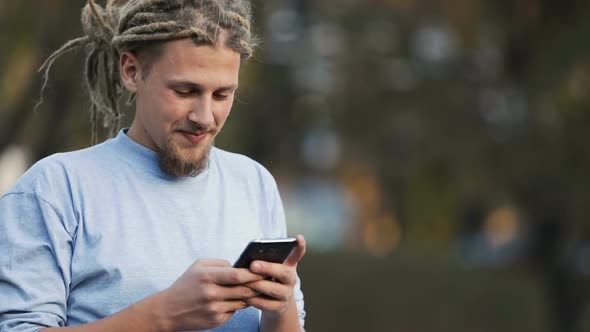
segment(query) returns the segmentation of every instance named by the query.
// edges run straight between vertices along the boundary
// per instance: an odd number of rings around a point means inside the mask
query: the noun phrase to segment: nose
[[[202,96],[196,99],[192,105],[191,110],[188,115],[188,119],[192,122],[204,128],[210,128],[214,126],[213,105],[213,101],[211,96]]]

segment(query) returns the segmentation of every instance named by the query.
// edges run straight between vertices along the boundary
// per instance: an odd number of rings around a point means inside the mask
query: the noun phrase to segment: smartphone
[[[273,239],[259,239],[253,240],[247,245],[234,265],[237,268],[249,268],[252,262],[256,260],[260,260],[275,263],[283,263],[292,251],[297,246],[297,239],[292,237],[287,238]]]

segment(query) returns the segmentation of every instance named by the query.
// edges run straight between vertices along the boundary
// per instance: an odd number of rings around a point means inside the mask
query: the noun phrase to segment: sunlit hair
[[[69,41],[48,57],[40,69],[44,74],[40,100],[35,109],[41,104],[44,90],[47,84],[49,71],[54,61],[64,53],[85,46],[88,52],[85,67],[85,80],[91,103],[90,110],[92,125],[92,142],[96,142],[99,123],[110,130],[111,137],[119,130],[121,125],[120,101],[126,94],[128,103],[133,101],[134,95],[129,93],[122,87],[118,71],[119,55],[124,51],[134,52],[147,65],[158,56],[162,42],[190,37],[197,45],[223,45],[238,52],[243,60],[250,57],[256,44],[251,27],[251,6],[248,0],[108,0],[103,8],[93,0],[89,0],[82,12],[81,20],[85,36]]]

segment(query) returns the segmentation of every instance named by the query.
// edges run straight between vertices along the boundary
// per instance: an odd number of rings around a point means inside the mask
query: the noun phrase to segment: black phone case
[[[291,242],[250,242],[244,250],[234,265],[237,268],[249,268],[250,264],[255,260],[260,260],[275,263],[282,263],[289,255],[296,245],[296,241]]]

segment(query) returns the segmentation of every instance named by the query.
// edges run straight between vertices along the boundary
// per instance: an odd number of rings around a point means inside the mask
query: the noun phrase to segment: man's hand
[[[257,282],[263,279],[261,275],[253,273],[246,269],[234,269],[226,260],[208,259],[196,261],[170,288],[161,292],[162,305],[168,326],[173,330],[198,330],[212,328],[222,324],[230,318],[237,310],[247,308],[249,299],[260,295],[252,288],[243,285]]]
[[[296,272],[297,264],[305,254],[305,241],[302,235],[297,235],[297,246],[283,264],[260,261],[254,261],[250,267],[251,271],[261,276],[273,278],[273,281],[265,279],[250,282],[246,284],[249,288],[260,295],[245,299],[246,303],[263,311],[263,315],[269,316],[272,318],[277,318],[288,311],[292,311],[296,312],[296,310],[290,310],[295,304],[293,297],[294,293],[294,289],[297,279],[297,274]]]
[[[287,259],[283,265],[257,261],[253,263],[252,270],[233,268],[226,260],[206,259],[197,261],[169,288],[151,295],[115,314],[87,324],[56,328],[47,328],[42,331],[57,331],[61,330],[77,332],[124,331],[178,331],[210,329],[222,324],[234,315],[235,311],[251,305],[263,310],[260,331],[301,331],[293,294],[296,278],[296,265],[305,253],[305,242],[302,236],[298,236],[298,246]],[[265,276],[274,277],[277,281],[264,280]],[[261,267],[256,267],[257,262]]]

